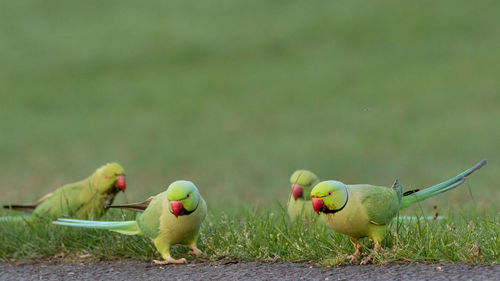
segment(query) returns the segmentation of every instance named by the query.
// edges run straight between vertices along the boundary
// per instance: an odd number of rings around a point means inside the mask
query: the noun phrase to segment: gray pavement
[[[492,266],[475,266],[460,264],[430,265],[418,264],[406,264],[351,266],[344,266],[332,268],[317,267],[304,263],[271,263],[249,262],[203,262],[180,265],[157,266],[147,262],[128,260],[108,261],[85,263],[69,263],[49,261],[33,262],[22,264],[17,264],[0,263],[0,280],[142,280],[280,280],[430,280],[434,281],[447,280],[500,280],[500,265]]]

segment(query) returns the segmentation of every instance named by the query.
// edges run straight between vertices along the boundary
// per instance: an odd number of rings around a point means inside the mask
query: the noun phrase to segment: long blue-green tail
[[[77,227],[89,228],[100,229],[104,229],[117,232],[128,235],[139,235],[143,233],[139,228],[136,221],[95,221],[85,220],[69,219],[59,218],[58,220],[53,222],[53,224],[66,226]]]
[[[475,166],[446,181],[436,185],[419,191],[404,195],[401,204],[400,209],[403,209],[413,204],[424,200],[435,195],[445,192],[454,188],[465,182],[467,176],[471,174],[475,171],[479,169],[487,163],[486,159],[481,161],[475,165]]]
[[[0,222],[11,222],[24,221],[24,220],[26,216],[20,215],[22,216],[12,216],[0,217]]]
[[[403,222],[409,222],[424,221],[428,221],[441,220],[446,219],[446,217],[440,216],[397,216],[393,219],[395,220]]]

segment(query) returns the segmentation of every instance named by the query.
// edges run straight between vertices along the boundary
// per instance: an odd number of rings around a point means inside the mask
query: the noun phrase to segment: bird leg
[[[360,245],[359,240],[356,238],[348,236],[355,249],[355,251],[352,255],[348,255],[347,258],[349,259],[349,263],[352,264],[358,264],[360,255],[361,255],[361,250],[360,252],[361,244]]]
[[[158,251],[161,255],[163,259],[164,260],[153,260],[153,263],[158,265],[175,264],[187,264],[187,260],[185,258],[177,259],[172,258],[170,254],[170,244],[167,240],[166,242],[164,238],[161,235],[159,239],[154,239],[153,241]]]
[[[374,257],[373,253],[372,253],[367,256],[368,257],[363,258],[361,262],[359,263],[362,265],[369,264],[367,263],[372,263],[374,261]],[[374,251],[377,253],[381,251],[381,249],[382,249],[379,241],[374,241]]]
[[[202,251],[197,248],[195,244],[193,245],[188,246],[191,248],[191,251],[188,252],[188,254],[192,254],[193,255],[198,256],[203,253],[202,252]]]
[[[361,260],[360,265],[365,265],[372,262],[374,257],[373,258],[373,254],[369,254],[369,255],[365,257]]]
[[[163,260],[153,260],[153,263],[157,265],[175,264],[187,264],[187,260],[184,258],[179,259],[175,259],[170,256],[166,256],[168,257]]]

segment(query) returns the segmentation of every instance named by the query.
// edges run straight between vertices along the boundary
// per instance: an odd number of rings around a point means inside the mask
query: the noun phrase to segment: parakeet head
[[[347,186],[343,183],[338,181],[330,180],[318,183],[311,191],[312,202],[314,210],[319,214],[319,212],[328,213],[335,213],[343,209],[347,203],[348,199],[348,195]]]
[[[172,183],[167,189],[167,198],[170,202],[170,210],[176,217],[189,214],[193,212],[197,209],[200,199],[200,195],[198,190],[192,182],[183,180],[179,180]]]
[[[299,199],[310,200],[310,193],[312,188],[315,184],[319,182],[319,178],[313,173],[307,170],[297,170],[291,175],[290,180],[292,190],[292,194],[295,200]]]
[[[108,193],[116,193],[120,191],[125,191],[126,187],[125,172],[122,166],[116,163],[109,163],[98,168],[92,176],[92,181],[93,186],[97,186],[101,194]]]

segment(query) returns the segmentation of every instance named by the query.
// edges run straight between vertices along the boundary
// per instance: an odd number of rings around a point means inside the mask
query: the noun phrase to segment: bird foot
[[[184,258],[179,259],[175,259],[171,257],[166,258],[168,259],[162,260],[153,260],[153,263],[156,265],[176,264],[187,264],[187,260]]]
[[[360,265],[365,265],[371,263],[373,263],[374,259],[374,258],[373,254],[371,254],[367,256],[361,260]]]
[[[196,246],[192,246],[194,247],[191,247],[191,251],[188,252],[188,254],[192,254],[193,255],[198,256],[203,253],[201,252],[203,251],[199,250]]]
[[[355,265],[359,264],[359,261],[358,257],[360,256],[356,255],[348,255],[346,256],[349,260],[349,263],[353,265]]]

